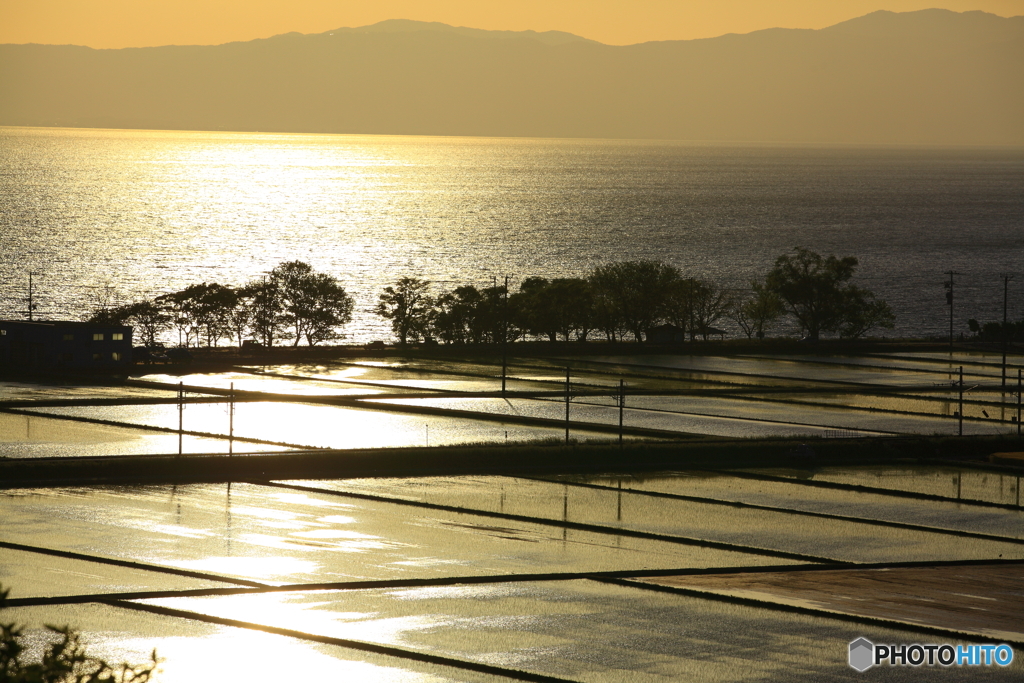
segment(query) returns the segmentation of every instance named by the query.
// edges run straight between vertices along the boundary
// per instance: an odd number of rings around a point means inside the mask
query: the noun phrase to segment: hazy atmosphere
[[[958,12],[982,11],[1005,17],[1024,14],[1024,0],[952,0],[944,2],[925,0],[839,0],[831,3],[818,0],[722,0],[714,2],[667,0],[521,0],[509,3],[484,3],[473,0],[381,0],[371,3],[352,0],[297,0],[287,3],[265,0],[152,0],[144,3],[127,0],[1,0],[0,43],[74,44],[97,48],[115,48],[172,45],[209,45],[271,37],[285,32],[319,33],[342,27],[359,27],[394,18],[435,22],[481,29],[515,31],[564,31],[606,44],[625,45],[651,41],[700,39],[778,27],[819,29],[878,10],[902,12],[941,7]]]
[[[207,46],[99,50],[75,46],[0,45],[0,125],[366,134],[602,138],[851,144],[1023,145],[1024,134],[1024,17],[934,9],[898,14],[880,11],[821,29],[775,29],[703,40],[655,42],[615,47],[562,32],[504,32],[394,19],[366,27]]]
[[[317,680],[350,683],[704,683],[1024,680],[1024,0],[930,1],[428,0],[0,0],[0,683],[270,683]]]

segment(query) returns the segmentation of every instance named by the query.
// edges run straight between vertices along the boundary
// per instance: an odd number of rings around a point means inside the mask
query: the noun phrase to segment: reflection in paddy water
[[[635,490],[686,496],[693,496],[864,518],[915,524],[943,529],[954,529],[1024,539],[1024,510],[995,510],[990,508],[966,506],[956,502],[926,501],[855,490],[849,491],[800,485],[794,482],[741,479],[724,473],[694,472],[671,472],[626,476],[575,476],[560,478],[569,481]],[[975,498],[1005,498],[1002,493],[1011,487],[1014,495],[1016,487],[1012,477],[997,479],[973,476],[977,473],[966,472],[964,478],[980,483],[984,490],[976,492]],[[922,469],[917,475],[923,479],[930,479],[929,471]]]
[[[204,452],[227,452],[227,436],[233,428],[233,436],[290,444],[298,447],[350,449],[518,442],[557,438],[562,432],[558,429],[431,415],[414,415],[359,408],[285,403],[236,403],[233,418],[229,417],[227,404],[187,404],[180,421],[185,430],[222,435],[224,439],[218,446]],[[144,405],[138,406],[44,408],[35,411],[42,415],[64,415],[109,420],[165,429],[178,429],[179,415],[177,405]],[[578,440],[605,439],[609,437],[580,430],[574,434]],[[247,450],[266,450],[261,443],[243,446]]]
[[[233,683],[276,683],[280,681],[356,681],[363,683],[499,683],[505,679],[456,668],[422,663],[253,630],[143,613],[105,605],[89,604],[52,607],[15,608],[3,611],[4,618],[29,626],[30,656],[39,656],[47,637],[42,623],[73,624],[84,633],[89,653],[116,662],[145,663],[155,647],[162,661],[155,683],[205,683],[215,681],[229,681]],[[263,612],[264,623],[273,623],[273,612]]]
[[[920,642],[922,633],[874,624],[869,630],[832,619],[605,584],[581,578],[595,573],[781,567],[803,561],[772,556],[768,550],[859,562],[1022,558],[1021,543],[946,534],[943,528],[1024,539],[1021,511],[807,486],[804,481],[834,482],[1014,504],[1020,481],[1005,474],[946,468],[891,467],[774,471],[781,481],[689,472],[631,477],[590,476],[557,481],[512,477],[439,477],[172,486],[0,490],[0,541],[78,555],[62,558],[26,549],[0,549],[0,581],[21,598],[162,591],[147,603],[191,612],[191,618],[157,615],[96,603],[19,608],[1,616],[29,623],[38,648],[41,622],[71,622],[86,631],[91,645],[108,658],[144,661],[154,645],[167,660],[158,682],[328,680],[427,682],[508,680],[457,667],[459,661],[486,664],[589,683],[679,680],[835,680],[854,675],[846,664],[846,643],[862,634],[884,642]],[[710,434],[822,433],[832,426],[914,432],[943,431],[951,418],[843,411],[846,405],[916,411],[941,405],[921,397],[764,392],[764,398],[786,397],[790,404],[717,396],[630,396],[626,423]],[[235,435],[289,443],[343,447],[490,442],[562,435],[560,430],[320,405],[275,402],[236,404]],[[370,394],[381,389],[329,382],[333,378],[387,385],[399,393],[414,388],[496,389],[496,367],[482,363],[387,360],[373,367],[314,365],[275,369],[314,380],[229,373],[162,378],[167,382],[304,394]],[[912,375],[907,369],[824,367],[794,359],[643,357],[636,388],[696,388],[701,377],[732,391],[808,386],[819,378],[899,385]],[[56,421],[42,411],[176,429],[177,405],[46,408],[27,418],[0,414],[0,453],[86,454],[152,438],[145,431]],[[203,621],[205,614],[454,659],[456,666],[430,664]],[[561,402],[440,396],[432,399],[389,398],[409,405],[464,409],[501,414],[564,418]],[[184,429],[227,435],[229,416],[226,403],[186,405]],[[515,389],[556,389],[561,360],[524,362]],[[573,418],[616,425],[618,411],[607,397],[578,397],[571,407]],[[189,598],[177,592],[246,582],[288,587],[286,592]],[[576,386],[616,386],[625,365],[589,363]],[[389,580],[386,588],[294,590],[298,585]],[[686,382],[659,377],[659,364],[685,366]],[[185,437],[211,451],[226,449],[224,440]],[[672,536],[702,539],[735,549],[670,542]],[[934,531],[868,524],[861,519],[918,524]],[[563,581],[509,581],[507,577],[562,575]],[[697,501],[643,495],[645,491],[713,499]],[[1020,663],[1013,670],[990,672],[992,678],[1020,678]],[[800,516],[792,509],[840,515],[851,519]],[[730,504],[740,502],[783,508],[764,511]],[[811,427],[771,424],[768,420],[803,422]],[[165,440],[176,450],[176,434],[152,436]],[[958,672],[928,670],[929,679]],[[18,387],[18,398],[34,395],[30,388]],[[51,387],[37,397],[60,398]]]
[[[177,435],[124,427],[91,424],[47,417],[43,415],[13,415],[0,413],[0,457],[20,458],[67,457],[177,453],[179,448],[179,440]],[[201,453],[222,452],[226,450],[225,442],[217,439],[185,435],[181,440],[181,452],[186,453]],[[258,448],[264,451],[281,450],[278,446],[264,445]]]
[[[56,490],[24,490],[19,496],[0,492],[0,540],[173,567],[274,584],[382,579],[432,578],[445,576],[708,566],[778,565],[786,560],[746,553],[556,527],[523,521],[495,520],[471,514],[418,509],[387,502],[348,499],[328,492],[301,494],[275,487],[235,484],[131,488],[83,488]]]
[[[1024,558],[1024,545],[992,540],[963,538],[930,532],[866,524],[856,521],[808,517],[779,511],[743,508],[727,505],[638,495],[627,488],[621,491],[580,487],[549,481],[485,477],[455,477],[451,478],[355,480],[307,483],[313,487],[400,497],[432,503],[546,519],[601,526],[685,538],[691,538],[851,562],[895,562],[996,557]]]
[[[581,580],[558,582],[498,583],[488,585],[282,593],[272,596],[236,596],[156,599],[143,602],[202,614],[300,628],[317,635],[358,640],[586,682],[690,680],[731,681],[784,680],[797,670],[814,680],[838,680],[847,676],[846,644],[864,633],[864,626],[821,616],[802,615]],[[870,635],[879,642],[918,642],[919,633],[872,625]],[[1018,675],[1024,668],[1017,662],[1008,675]]]
[[[864,466],[844,468],[823,468],[814,474],[814,480],[936,495],[955,499],[976,500],[1011,505],[1020,505],[1020,476],[1016,474],[937,466],[924,468],[880,466]]]
[[[488,681],[494,678],[457,668],[457,662],[471,662],[593,683],[691,679],[718,681],[779,679],[796,667],[818,679],[833,679],[847,672],[844,646],[864,629],[824,616],[806,616],[576,579],[591,572],[780,566],[794,563],[751,552],[702,548],[616,534],[615,529],[690,535],[865,561],[1019,556],[1022,546],[829,520],[816,520],[724,505],[642,496],[629,487],[693,494],[698,481],[704,495],[747,498],[759,493],[780,502],[855,505],[854,493],[815,501],[798,481],[769,482],[681,473],[642,480],[616,479],[614,489],[588,489],[561,482],[505,477],[441,477],[300,482],[323,492],[253,484],[42,489],[0,492],[0,540],[208,573],[210,581],[103,565],[24,552],[0,551],[3,582],[27,587],[18,596],[145,590],[175,591],[224,583],[213,578],[249,578],[270,585],[374,580],[442,580],[445,584],[344,590],[318,589],[197,597],[167,595],[139,602],[184,611],[195,619],[140,613],[96,604],[18,609],[11,616],[37,626],[41,620],[72,622],[85,630],[102,655],[142,662],[153,645],[169,660],[158,683],[203,680],[207,671],[252,683],[320,674],[364,681]],[[452,659],[453,668],[203,622],[204,615]],[[874,625],[869,636],[916,643],[921,634]],[[564,574],[567,580],[507,582],[498,576],[550,572]],[[463,507],[464,513],[398,504],[390,499]],[[607,534],[560,527],[561,520],[605,527]],[[495,577],[485,584],[445,585],[452,577]],[[255,667],[253,652],[274,653],[275,663]],[[531,517],[549,524],[478,514],[474,511]],[[913,514],[927,517],[929,501],[914,501]],[[381,501],[347,497],[331,491],[376,495]],[[232,670],[223,661],[235,655],[248,658]],[[934,515],[952,515],[947,503],[935,503]]]

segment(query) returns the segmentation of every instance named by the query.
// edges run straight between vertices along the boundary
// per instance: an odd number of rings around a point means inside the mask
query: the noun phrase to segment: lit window
[[[111,355],[112,360],[115,361],[121,361],[123,356],[122,353],[118,352],[113,352]]]
[[[111,338],[112,340],[116,341],[120,341],[124,339],[123,333],[115,332],[117,333],[112,333]]]
[[[0,336],[5,336],[7,333],[7,331],[2,329],[0,329]]]
[[[65,333],[67,334],[63,334],[63,341],[67,342],[68,341],[72,341],[74,340],[74,336],[73,334],[69,334]]]
[[[92,336],[93,341],[103,341],[104,339],[104,334],[102,333],[94,333]]]

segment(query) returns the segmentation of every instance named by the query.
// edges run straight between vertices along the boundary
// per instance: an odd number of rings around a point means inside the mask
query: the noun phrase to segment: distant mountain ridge
[[[519,40],[535,40],[548,45],[559,45],[569,43],[600,43],[569,33],[558,31],[537,32],[533,31],[513,31],[489,30],[452,26],[438,22],[428,22],[400,19],[393,19],[366,26],[353,28],[340,28],[325,33],[329,35],[351,33],[405,33],[423,31],[430,31],[453,34],[482,39],[492,39],[497,38]]]
[[[337,133],[626,138],[829,143],[1024,145],[1024,17],[1005,18],[985,13],[926,10],[907,13],[877,12],[823,29],[773,29],[708,39],[610,46],[566,33],[491,31],[401,20],[307,35],[293,33],[215,46],[176,46],[99,50],[77,46],[0,45],[0,125]]]

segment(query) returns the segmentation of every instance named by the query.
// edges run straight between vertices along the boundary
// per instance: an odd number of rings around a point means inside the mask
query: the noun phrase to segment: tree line
[[[742,291],[728,290],[711,281],[686,276],[675,266],[655,260],[623,261],[596,266],[585,277],[557,278],[528,277],[519,283],[518,291],[512,292],[507,281],[482,288],[469,284],[434,293],[428,281],[408,276],[383,289],[373,311],[389,322],[400,345],[418,341],[452,344],[492,344],[531,338],[582,342],[597,337],[612,341],[646,341],[652,330],[665,325],[693,340],[718,333],[714,326],[729,318],[750,338],[762,338],[784,318],[796,323],[808,338],[816,340],[825,332],[855,339],[876,328],[893,328],[895,317],[887,304],[851,281],[858,263],[855,257],[822,256],[805,248],[778,257],[771,271]],[[352,319],[353,300],[336,279],[298,260],[277,265],[267,276],[238,288],[202,283],[148,300],[120,306],[103,306],[94,311],[91,322],[135,325],[144,344],[151,345],[167,330],[177,331],[183,344],[215,346],[223,339],[236,340],[239,346],[253,337],[267,348],[287,339],[297,346],[303,339],[309,346],[341,337],[341,328]]]
[[[969,319],[967,326],[977,341],[991,342],[1004,341],[1024,341],[1024,319],[1017,321],[979,323],[977,319]]]
[[[353,300],[336,278],[328,274],[316,272],[309,264],[299,261],[282,262],[266,276],[236,288],[214,283],[193,284],[179,291],[124,305],[101,305],[91,315],[89,322],[112,325],[134,325],[144,346],[155,346],[163,332],[177,332],[182,346],[216,346],[223,339],[235,340],[240,347],[245,340],[254,338],[266,347],[274,346],[278,341],[291,340],[296,346],[304,339],[309,346],[341,337],[340,329],[352,319]]]
[[[525,278],[514,294],[505,284],[479,289],[469,284],[431,297],[428,282],[417,278],[403,278],[382,292],[375,313],[391,321],[393,331],[402,345],[413,339],[432,339],[451,344],[470,343],[496,343],[526,338],[585,341],[596,333],[611,342],[629,339],[643,342],[656,327],[669,324],[693,340],[717,333],[714,325],[731,318],[749,338],[763,338],[771,327],[786,317],[796,323],[807,337],[816,341],[825,332],[855,339],[876,328],[892,329],[896,320],[889,306],[869,291],[850,282],[858,264],[856,257],[823,257],[808,249],[796,248],[792,254],[780,255],[765,278],[752,280],[748,290],[738,292],[725,289],[714,282],[685,276],[677,267],[656,260],[626,261],[596,266],[585,278]]]

